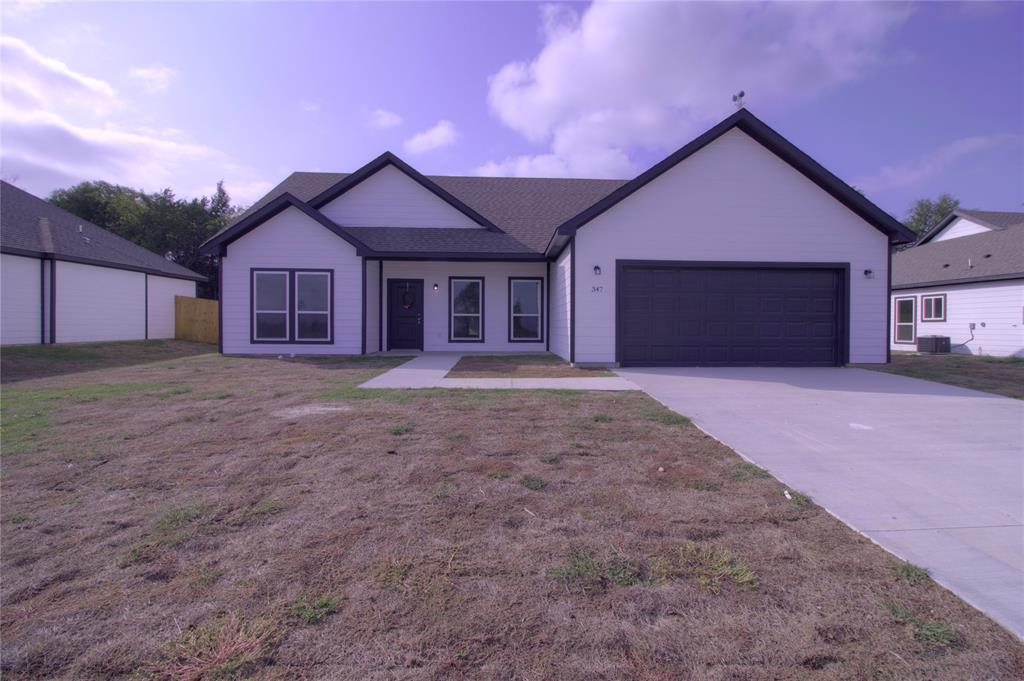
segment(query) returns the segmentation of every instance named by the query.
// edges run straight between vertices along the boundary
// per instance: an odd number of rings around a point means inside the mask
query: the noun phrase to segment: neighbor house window
[[[946,321],[946,294],[938,294],[936,295],[922,296],[921,302],[922,312],[922,321]]]
[[[253,269],[251,277],[252,307],[251,318],[252,342],[309,343],[331,343],[333,323],[332,304],[333,270],[261,270]]]
[[[916,341],[916,297],[895,298],[895,322],[894,341],[897,343],[906,343],[911,344]]]
[[[484,282],[482,278],[454,278],[449,279],[450,342],[483,342],[483,294]]]
[[[542,316],[543,284],[542,278],[509,278],[509,342],[538,342],[542,340],[543,328]]]

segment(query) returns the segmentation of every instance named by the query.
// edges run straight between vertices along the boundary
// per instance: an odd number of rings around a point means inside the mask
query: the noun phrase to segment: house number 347
[[[599,286],[592,286],[592,289],[591,289],[593,293],[602,293],[603,291],[603,286],[597,285]]]

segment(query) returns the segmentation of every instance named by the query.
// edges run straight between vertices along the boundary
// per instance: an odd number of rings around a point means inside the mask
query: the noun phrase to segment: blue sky
[[[425,173],[631,177],[732,112],[730,94],[743,88],[750,110],[892,214],[902,216],[913,199],[951,191],[968,207],[1024,211],[1024,4],[747,3],[372,3],[92,3],[4,2],[2,32],[3,100],[0,175],[40,195],[84,179],[102,179],[152,190],[168,186],[184,196],[209,193],[221,177],[238,203],[250,203],[293,170],[351,171],[389,148]]]

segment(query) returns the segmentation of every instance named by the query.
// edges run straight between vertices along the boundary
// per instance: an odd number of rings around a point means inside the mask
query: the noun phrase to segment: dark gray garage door
[[[845,272],[839,269],[780,267],[713,267],[688,264],[630,262],[619,264],[617,275],[617,336],[619,360],[623,366],[834,366],[842,363],[844,329],[842,307]]]

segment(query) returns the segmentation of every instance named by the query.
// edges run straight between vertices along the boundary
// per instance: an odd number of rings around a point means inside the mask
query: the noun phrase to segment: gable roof
[[[967,210],[958,208],[953,211],[933,227],[925,232],[918,240],[918,244],[928,243],[954,221],[958,218],[963,218],[997,231],[1019,225],[1024,224],[1024,213],[1018,212]]]
[[[561,225],[552,239],[550,250],[560,249],[560,244],[573,235],[580,227],[609,209],[673,167],[734,128],[738,128],[798,171],[878,230],[886,234],[893,243],[913,242],[914,233],[811,158],[747,110],[740,109],[660,162]]]
[[[991,231],[946,240],[917,245],[894,254],[892,260],[892,289],[904,289],[918,287],[1024,278],[1024,222]]]
[[[110,267],[196,281],[206,281],[205,277],[60,208],[7,182],[0,181],[0,252],[31,257],[52,257],[56,259]]]

